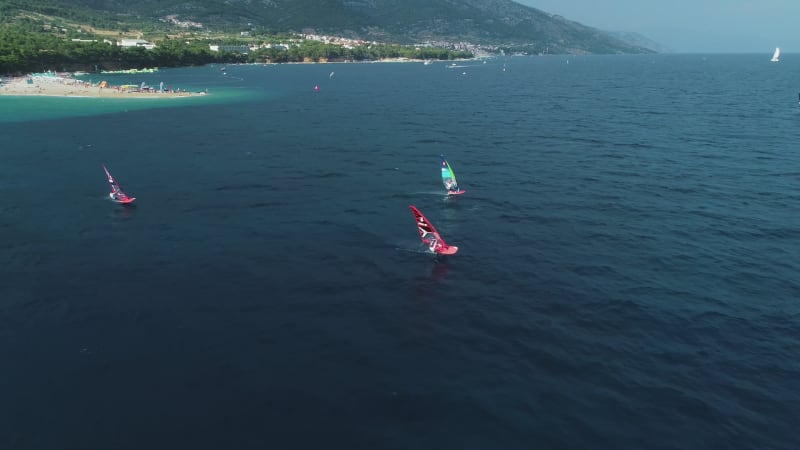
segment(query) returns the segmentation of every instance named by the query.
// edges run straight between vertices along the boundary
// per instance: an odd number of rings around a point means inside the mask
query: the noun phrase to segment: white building
[[[219,45],[213,44],[215,45],[209,45],[209,49],[215,52],[219,51],[238,52],[243,54],[247,54],[251,50],[250,46],[246,45]]]
[[[121,39],[118,43],[119,46],[126,47],[143,47],[146,49],[151,49],[156,48],[154,44],[148,41],[140,39]]]

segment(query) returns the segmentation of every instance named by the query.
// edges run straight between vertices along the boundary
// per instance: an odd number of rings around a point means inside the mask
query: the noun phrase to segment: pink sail
[[[433,252],[438,254],[449,255],[455,254],[458,250],[458,246],[449,246],[430,222],[415,206],[409,205],[417,224],[417,228],[422,242]]]
[[[106,174],[111,190],[109,196],[112,201],[123,204],[128,204],[133,202],[137,198],[128,196],[122,189],[110,173],[104,164],[101,164]]]

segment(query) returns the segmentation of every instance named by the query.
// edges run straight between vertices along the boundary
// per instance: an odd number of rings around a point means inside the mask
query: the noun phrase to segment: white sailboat
[[[772,57],[771,62],[777,62],[779,61],[780,53],[780,48],[776,47],[776,48]]]

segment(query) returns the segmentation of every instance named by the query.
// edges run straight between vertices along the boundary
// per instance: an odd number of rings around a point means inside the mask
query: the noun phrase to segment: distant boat
[[[122,204],[129,204],[133,202],[136,198],[134,197],[130,197],[124,192],[120,186],[112,176],[109,171],[104,164],[102,166],[107,176],[108,182],[112,191],[109,194],[110,199],[115,202]]]
[[[780,48],[778,47],[777,46],[772,57],[770,61],[773,62],[779,62],[780,52]]]

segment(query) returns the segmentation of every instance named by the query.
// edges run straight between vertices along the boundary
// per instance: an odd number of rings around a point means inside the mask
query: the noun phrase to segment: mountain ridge
[[[106,17],[114,17],[120,24],[163,20],[165,16],[178,15],[181,19],[202,23],[204,29],[219,28],[264,29],[278,32],[312,30],[319,33],[406,44],[430,41],[466,42],[520,48],[531,53],[650,53],[650,49],[623,41],[609,33],[509,0],[331,0],[207,0],[197,1],[173,0],[0,0],[0,8],[7,13],[48,10],[67,11],[74,16],[86,11],[93,11]]]

